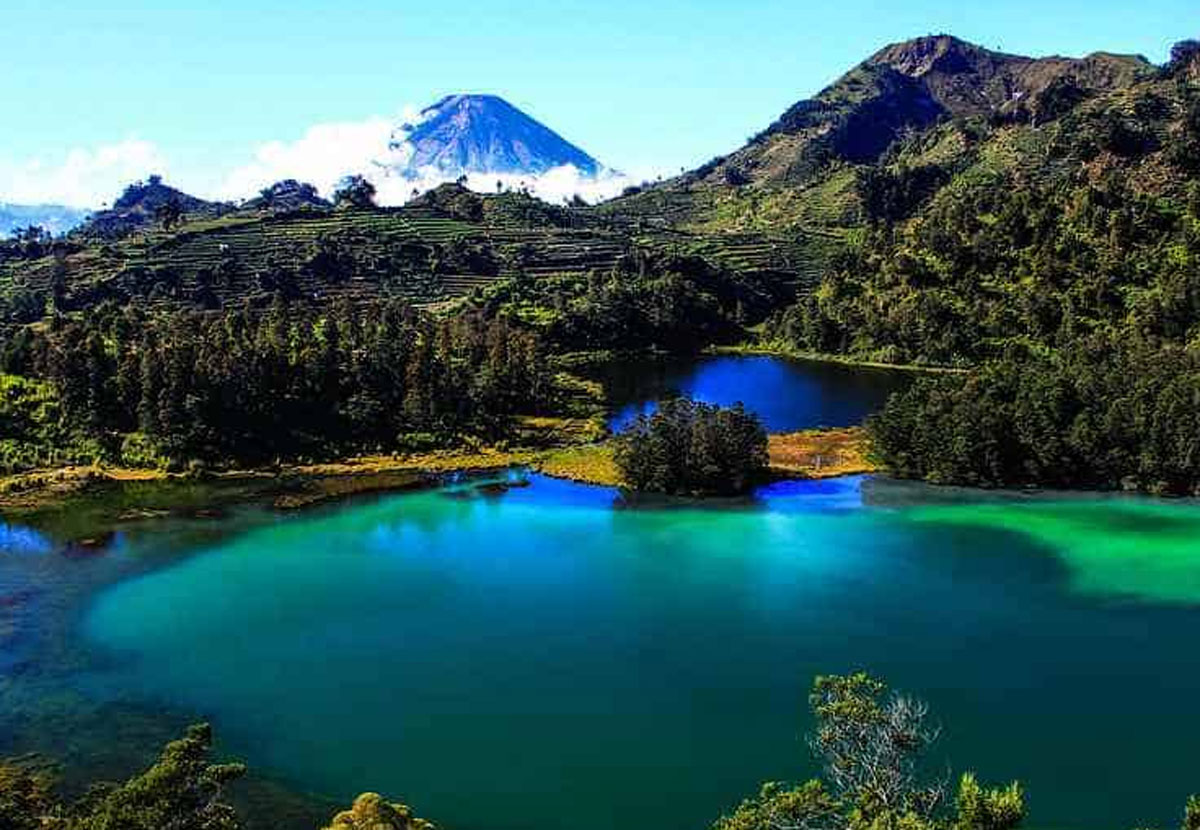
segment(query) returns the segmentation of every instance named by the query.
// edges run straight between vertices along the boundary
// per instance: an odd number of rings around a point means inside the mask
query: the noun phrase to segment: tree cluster
[[[745,492],[762,479],[768,464],[767,435],[759,419],[740,405],[725,408],[684,399],[663,401],[653,414],[641,416],[616,438],[615,461],[624,481],[631,490],[678,495],[736,494]]]
[[[952,798],[948,778],[931,775],[930,755],[941,731],[932,724],[928,706],[916,698],[890,690],[884,682],[863,673],[816,678],[810,702],[817,726],[809,741],[815,756],[823,763],[824,776],[799,785],[771,782],[713,825],[713,830],[1015,830],[1026,818],[1025,794],[1017,782],[1001,788],[983,787],[973,773],[961,774]],[[1193,796],[1186,805],[1181,830],[1200,830],[1200,797]]]
[[[1095,339],[1052,354],[1014,355],[989,363],[971,374],[928,377],[896,396],[868,424],[877,459],[896,475],[934,482],[989,486],[1121,487],[1175,495],[1200,493],[1200,350]]]
[[[685,255],[657,255],[634,248],[612,273],[544,279],[522,276],[485,291],[480,305],[490,315],[515,316],[537,326],[549,344],[563,351],[628,350],[657,349],[674,352],[694,352],[714,343],[736,342],[744,336],[745,325],[763,317],[777,301],[778,287],[750,276],[729,273],[701,257]]]
[[[1001,175],[959,184],[943,192],[910,224],[879,226],[866,235],[864,243],[840,256],[810,296],[771,319],[765,336],[801,350],[844,354],[899,363],[966,366],[1000,354],[1015,340],[1051,347],[1068,346],[1094,330],[1108,328],[1186,343],[1200,335],[1200,201],[1194,198],[1174,200],[1137,194],[1117,177],[1078,188],[1023,187]]]
[[[340,180],[333,194],[332,200],[335,207],[342,209],[354,209],[367,210],[375,207],[376,188],[371,182],[361,175],[349,175]]]
[[[0,349],[0,370],[45,380],[56,393],[65,426],[101,441],[111,457],[144,452],[148,441],[165,458],[249,462],[359,450],[391,450],[412,444],[445,445],[469,436],[497,442],[507,435],[512,415],[542,411],[551,405],[551,377],[536,337],[504,323],[473,314],[437,318],[396,301],[320,310],[278,301],[268,310],[211,315],[183,312],[148,315],[134,308],[103,307],[80,319],[56,319],[44,333],[23,329]]]
[[[54,241],[53,235],[49,231],[39,226],[31,225],[23,228],[15,228],[6,239],[0,239],[0,262],[9,259],[37,259],[47,255],[51,252]]]

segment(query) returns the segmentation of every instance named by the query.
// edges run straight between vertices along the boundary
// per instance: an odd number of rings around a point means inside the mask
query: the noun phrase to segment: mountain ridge
[[[861,207],[853,192],[852,168],[879,164],[884,154],[904,137],[924,134],[946,123],[978,121],[984,131],[1008,125],[1036,125],[1055,121],[1084,101],[1153,79],[1160,70],[1141,56],[1099,52],[1080,58],[1055,56],[1036,58],[993,51],[949,35],[932,35],[886,45],[811,97],[795,103],[745,145],[694,170],[609,205],[610,211],[646,214],[669,202],[672,224],[712,229],[727,222],[728,202],[744,192],[772,202],[773,208],[817,187],[816,200],[827,216],[819,217],[818,225],[855,224]],[[815,217],[804,218],[805,208],[794,205],[750,220],[810,224]]]

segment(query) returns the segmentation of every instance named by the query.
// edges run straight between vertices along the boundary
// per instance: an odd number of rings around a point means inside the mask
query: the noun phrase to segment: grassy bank
[[[623,485],[621,474],[615,462],[613,448],[611,442],[566,448],[545,453],[531,466],[540,473],[553,477],[581,483],[612,487],[619,487]]]
[[[869,459],[869,438],[862,426],[842,429],[821,429],[769,436],[768,448],[771,473],[781,478],[823,479],[878,472],[878,467]]]
[[[960,374],[968,372],[968,368],[917,364],[901,364],[859,359],[843,355],[803,351],[794,349],[778,343],[749,343],[729,346],[712,346],[705,350],[706,354],[725,355],[768,356],[808,362],[837,364],[854,367],[933,374]]]
[[[483,472],[521,466],[534,466],[548,450],[530,449],[502,450],[482,447],[478,449],[449,450],[411,455],[353,457],[327,463],[283,465],[263,468],[226,470],[199,474],[183,474],[154,469],[136,469],[102,466],[73,467],[24,473],[0,478],[0,513],[31,513],[101,486],[131,482],[177,482],[206,481],[218,484],[257,481],[276,484],[279,494],[273,501],[278,509],[298,509],[334,499],[373,492],[400,490],[423,485],[443,474],[458,472]]]

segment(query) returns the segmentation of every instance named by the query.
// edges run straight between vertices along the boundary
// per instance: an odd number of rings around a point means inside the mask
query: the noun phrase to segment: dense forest
[[[1187,41],[1177,46],[1171,64],[1116,92],[1097,96],[1060,83],[1043,93],[1043,125],[1028,115],[951,121],[893,143],[878,166],[857,171],[856,188],[868,218],[809,296],[771,317],[763,338],[790,350],[836,354],[886,362],[972,369],[968,377],[929,379],[891,403],[872,424],[877,456],[894,473],[943,483],[1120,487],[1179,494],[1200,492],[1197,409],[1200,398],[1200,139],[1199,46]]]
[[[940,193],[916,220],[899,225],[881,221],[863,233],[862,243],[848,248],[810,297],[772,317],[765,337],[804,351],[844,354],[865,359],[942,366],[968,366],[1002,354],[1013,344],[1045,350],[1068,346],[1093,333],[1106,331],[1186,344],[1200,338],[1200,183],[1192,181],[1185,194],[1174,197],[1141,195],[1120,174],[1111,173],[1096,181],[1054,187],[1021,184],[1014,174],[973,176]],[[1200,133],[1200,93],[1195,100],[1197,137]]]
[[[701,256],[638,251],[609,274],[594,273],[584,276],[560,276],[537,280],[519,277],[485,289],[478,302],[488,316],[504,316],[518,320],[540,332],[550,346],[560,351],[633,350],[652,349],[682,353],[693,352],[714,344],[735,343],[746,336],[746,324],[763,319],[785,294],[778,284],[726,269]]]
[[[6,470],[107,458],[134,466],[156,466],[182,460],[260,462],[305,455],[319,457],[340,452],[426,448],[451,444],[468,436],[495,443],[508,435],[513,415],[544,412],[554,406],[554,381],[536,338],[499,320],[488,320],[475,313],[438,318],[395,301],[355,309],[345,305],[322,311],[278,301],[267,312],[214,315],[187,313],[147,314],[135,308],[100,307],[84,318],[53,318],[43,329],[22,328],[0,348],[3,398],[0,402],[0,465]]]
[[[1200,351],[1177,345],[1160,345],[1152,340],[1117,341],[1098,336],[1050,353],[1026,353],[1020,349],[967,375],[927,375],[906,392],[894,396],[883,411],[868,422],[876,458],[897,475],[936,482],[991,486],[1125,487],[1166,495],[1185,495],[1200,492]]]

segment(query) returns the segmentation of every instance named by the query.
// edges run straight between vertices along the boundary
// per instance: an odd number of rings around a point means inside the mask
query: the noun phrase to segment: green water
[[[44,750],[84,753],[63,736],[90,746],[124,740],[106,706],[211,718],[228,751],[298,790],[344,801],[365,789],[404,799],[445,827],[463,830],[605,830],[618,827],[701,828],[767,779],[796,779],[814,773],[803,743],[806,689],[814,674],[867,668],[928,699],[946,727],[939,758],[993,780],[1021,779],[1029,790],[1034,827],[1090,828],[1175,825],[1186,793],[1200,789],[1197,640],[1200,630],[1200,507],[1140,500],[992,497],[860,479],[769,487],[754,502],[716,507],[623,508],[612,492],[533,477],[530,486],[490,495],[470,484],[361,502],[302,516],[236,515],[207,528],[124,535],[106,557],[67,559],[43,538],[11,527],[0,538],[0,587],[35,578],[52,589],[10,605],[11,629],[36,629],[4,646],[25,661],[2,694],[25,703],[25,730],[37,722],[36,701],[57,698]],[[21,732],[0,712],[0,738]],[[55,649],[37,632],[59,626]],[[72,725],[72,707],[94,713]]]

